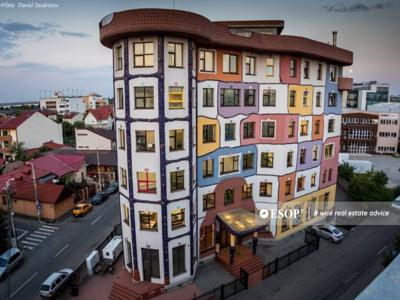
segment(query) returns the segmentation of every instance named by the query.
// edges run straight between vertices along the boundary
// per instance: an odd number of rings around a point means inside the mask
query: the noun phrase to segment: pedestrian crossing
[[[20,242],[22,246],[26,249],[31,250],[38,246],[44,241],[51,235],[58,230],[58,227],[53,225],[41,225],[41,226],[29,234],[25,234]]]

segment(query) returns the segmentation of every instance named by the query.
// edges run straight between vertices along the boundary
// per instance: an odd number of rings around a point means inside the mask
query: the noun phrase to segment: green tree
[[[388,182],[388,178],[385,172],[383,171],[375,171],[377,172],[373,172],[372,176],[373,176],[372,180],[376,182],[377,185],[382,186],[386,186]]]
[[[25,150],[23,141],[18,143],[13,143],[8,146],[8,148],[10,152],[12,155],[14,161],[21,160],[25,161],[26,159],[24,152]]]
[[[338,169],[339,173],[340,176],[345,179],[349,181],[353,175],[354,173],[354,167],[348,164],[349,163],[343,163],[345,164],[341,164]]]
[[[85,128],[85,124],[81,121],[78,121],[73,124],[74,128],[82,129]]]
[[[350,180],[349,189],[349,195],[354,201],[367,202],[387,202],[393,200],[393,195],[392,191],[385,186],[387,182],[387,175],[383,172],[368,172],[364,174],[354,174]]]
[[[2,253],[8,249],[10,245],[9,240],[9,221],[7,213],[2,209],[0,211],[0,253]]]

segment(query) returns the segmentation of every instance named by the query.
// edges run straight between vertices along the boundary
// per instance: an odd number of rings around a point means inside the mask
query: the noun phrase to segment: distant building
[[[389,102],[389,96],[390,84],[378,83],[375,81],[369,81],[371,82],[353,83],[353,89],[347,92],[347,98],[344,104],[344,108],[354,109],[361,110],[368,110],[368,106],[374,104],[384,102]]]
[[[98,94],[94,93],[92,93],[88,95],[83,97],[84,101],[85,101],[86,109],[95,109],[109,104],[109,102],[107,98],[104,98]]]
[[[75,133],[76,149],[81,150],[112,150],[116,149],[116,140],[115,131],[111,130],[91,128],[87,128],[85,129],[75,129]]]
[[[57,121],[58,116],[56,111],[46,110],[41,110],[40,112],[48,118],[54,121]]]
[[[52,97],[43,99],[40,100],[40,109],[55,111],[60,115],[63,115],[70,112],[77,112],[84,113],[86,110],[86,106],[84,101],[82,97],[71,97],[63,96],[61,93],[57,92]]]
[[[109,130],[113,128],[113,114],[112,107],[110,106],[105,106],[95,109],[89,109],[84,119],[84,124],[89,127],[105,129]]]
[[[73,124],[77,122],[83,122],[84,116],[84,114],[83,113],[73,112],[69,112],[64,115],[62,119],[64,121],[62,122],[67,122],[71,124]]]
[[[390,102],[393,102],[400,103],[400,95],[394,96],[395,95],[391,95],[390,98]]]
[[[61,144],[63,143],[62,125],[56,123],[45,116],[40,112],[34,112],[23,112],[18,116],[7,120],[0,124],[0,158],[5,158],[11,155],[8,148],[13,144],[22,142],[24,147],[28,149],[41,147],[42,144],[51,140],[56,143]]]

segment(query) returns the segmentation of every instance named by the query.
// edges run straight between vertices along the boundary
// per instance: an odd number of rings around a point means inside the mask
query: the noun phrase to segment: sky
[[[0,0],[0,103],[23,101],[36,101],[55,90],[64,91],[65,94],[77,94],[95,92],[107,97],[112,97],[112,57],[111,50],[100,45],[98,23],[106,15],[112,12],[136,8],[154,7],[163,8],[173,8],[191,11],[201,14],[212,20],[241,20],[280,19],[285,21],[285,28],[282,34],[303,36],[323,42],[331,42],[331,31],[338,30],[338,46],[354,52],[354,62],[352,66],[345,68],[345,76],[352,76],[356,82],[374,80],[391,84],[391,94],[400,94],[400,1],[396,0],[226,0],[48,0],[36,0],[40,3],[52,4],[53,8],[18,8],[18,3],[30,4],[32,0]]]

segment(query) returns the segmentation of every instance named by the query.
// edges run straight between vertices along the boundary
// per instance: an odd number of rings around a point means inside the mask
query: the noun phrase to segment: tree
[[[382,186],[386,186],[388,182],[388,178],[385,172],[383,171],[376,171],[375,173],[374,171],[372,176],[373,176],[372,180],[376,182],[377,185]]]
[[[369,172],[362,174],[354,174],[350,180],[349,189],[349,195],[354,201],[369,202],[387,202],[393,200],[393,195],[391,190],[386,187],[387,177],[385,173],[381,171],[377,172]]]
[[[10,245],[9,240],[9,222],[7,213],[2,209],[0,211],[0,253],[2,253],[8,249]]]
[[[350,165],[346,162],[346,163],[340,165],[338,169],[339,173],[340,176],[348,181],[350,181],[350,180],[354,173],[354,167]]]
[[[24,152],[25,148],[24,147],[24,143],[22,142],[18,142],[20,143],[13,143],[7,147],[12,155],[12,157],[14,161],[21,160],[26,160],[26,158]]]
[[[82,129],[86,127],[85,126],[84,122],[80,121],[78,121],[73,124],[74,128]]]

